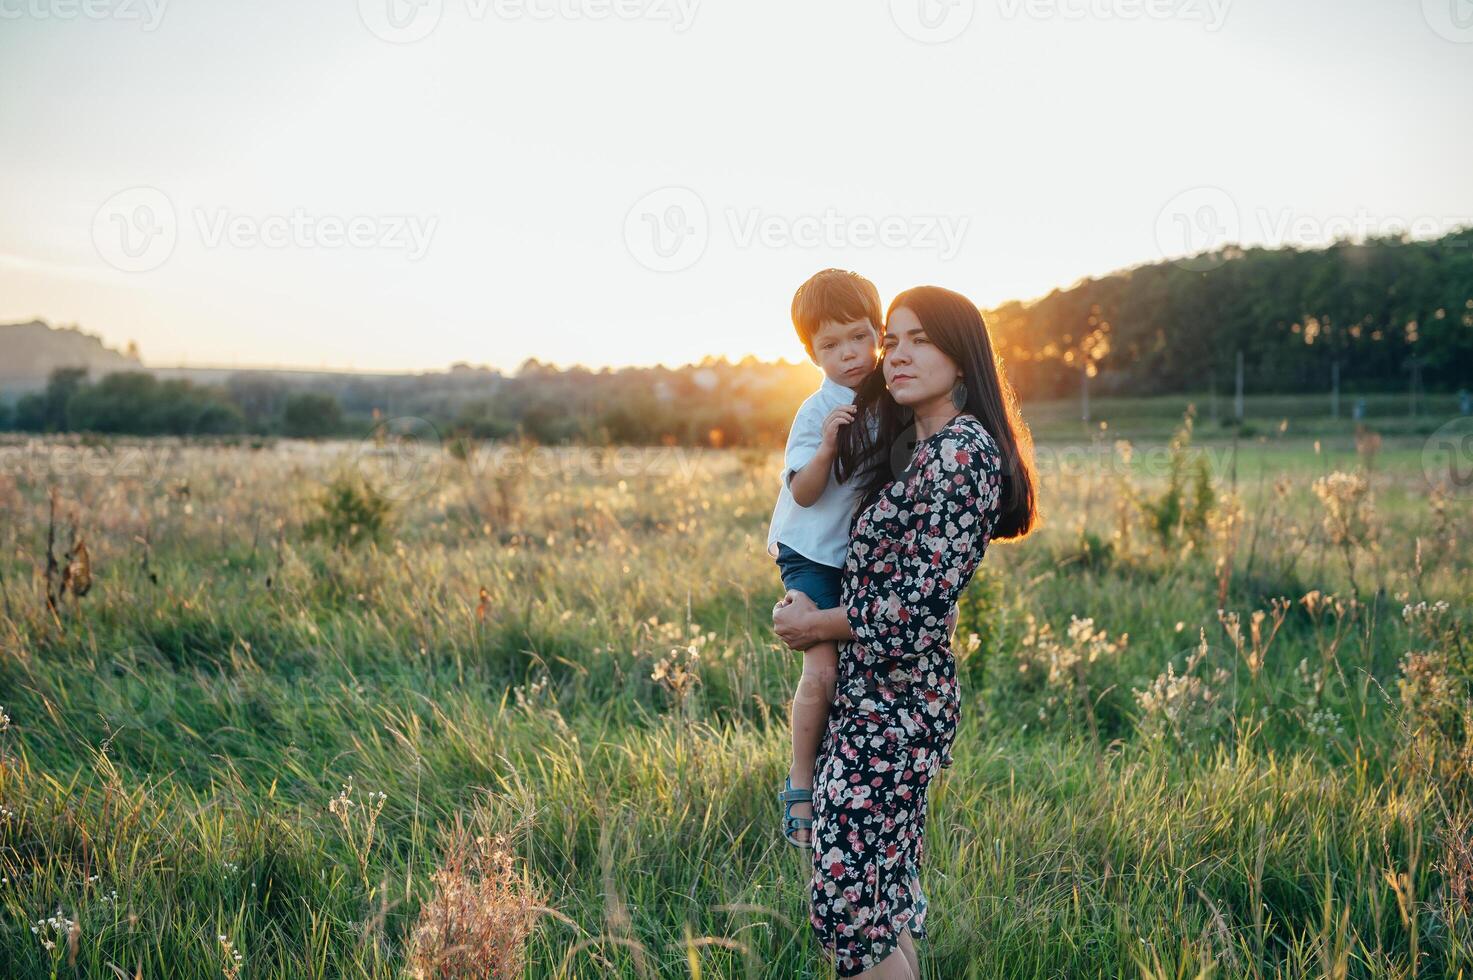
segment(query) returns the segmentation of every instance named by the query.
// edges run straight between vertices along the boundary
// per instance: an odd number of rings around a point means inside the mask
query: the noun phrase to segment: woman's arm
[[[806,594],[797,590],[791,590],[775,605],[773,613],[774,629],[780,639],[793,650],[805,650],[820,642],[850,640],[853,636],[845,610],[841,607],[820,610]]]

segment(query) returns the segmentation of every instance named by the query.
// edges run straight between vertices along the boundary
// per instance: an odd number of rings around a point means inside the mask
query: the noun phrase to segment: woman
[[[970,580],[990,540],[1024,537],[1036,521],[1032,445],[977,307],[958,293],[925,285],[900,294],[890,305],[882,345],[882,368],[856,393],[857,417],[878,420],[875,437],[864,424],[844,428],[836,465],[841,481],[855,474],[861,488],[844,567],[840,606],[820,611],[806,595],[793,589],[774,608],[774,629],[796,651],[826,639],[839,640],[839,673],[835,702],[816,765],[813,796],[811,923],[840,976],[920,978],[912,936],[924,939],[927,901],[918,883],[929,782],[939,768],[949,766],[960,702],[950,642],[958,597]]]

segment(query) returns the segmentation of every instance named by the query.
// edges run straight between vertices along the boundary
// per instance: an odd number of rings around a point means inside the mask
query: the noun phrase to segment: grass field
[[[773,638],[768,611],[781,586],[763,546],[781,459],[775,451],[597,450],[279,442],[267,446],[12,440],[0,447],[0,969],[5,977],[659,977],[829,977],[806,922],[807,856],[782,842],[775,796],[787,764],[787,706],[800,661]],[[1468,699],[1473,498],[1423,465],[1426,434],[1447,415],[1379,425],[1375,439],[1340,421],[1262,411],[1239,439],[1204,421],[1175,455],[1167,445],[1181,406],[1100,403],[1088,428],[1062,406],[1037,407],[1045,528],[1019,545],[995,545],[966,594],[956,638],[964,703],[953,768],[933,785],[925,870],[932,938],[919,944],[927,977],[1455,977],[1473,962],[1473,716]],[[53,489],[56,571],[46,574]]]

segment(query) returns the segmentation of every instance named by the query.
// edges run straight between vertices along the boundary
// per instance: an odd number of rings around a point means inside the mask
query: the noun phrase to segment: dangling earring
[[[967,399],[967,390],[963,379],[959,377],[952,389],[951,393],[951,397],[954,407],[959,411],[964,410]]]

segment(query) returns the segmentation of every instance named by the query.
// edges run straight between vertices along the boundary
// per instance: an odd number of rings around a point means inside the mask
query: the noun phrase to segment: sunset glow
[[[458,360],[510,370],[530,356],[559,365],[683,364],[711,355],[803,361],[786,313],[794,287],[819,267],[862,270],[889,296],[918,282],[948,285],[987,305],[1039,296],[1084,277],[1187,251],[1194,235],[1279,244],[1315,244],[1356,227],[1434,232],[1470,220],[1465,164],[1473,150],[1467,44],[1453,43],[1414,11],[1376,2],[1224,5],[1199,17],[1080,16],[1017,4],[981,5],[957,36],[935,41],[882,4],[644,4],[641,16],[595,15],[597,6],[444,4],[435,23],[382,21],[373,4],[302,5],[276,0],[247,7],[174,5],[138,9],[138,17],[9,17],[0,44],[13,86],[0,103],[7,146],[0,173],[0,319],[75,323],[118,348],[136,340],[146,364],[289,365],[386,370],[441,369]],[[1370,56],[1398,64],[1394,72],[1353,69]],[[1316,95],[1313,119],[1299,106]]]

